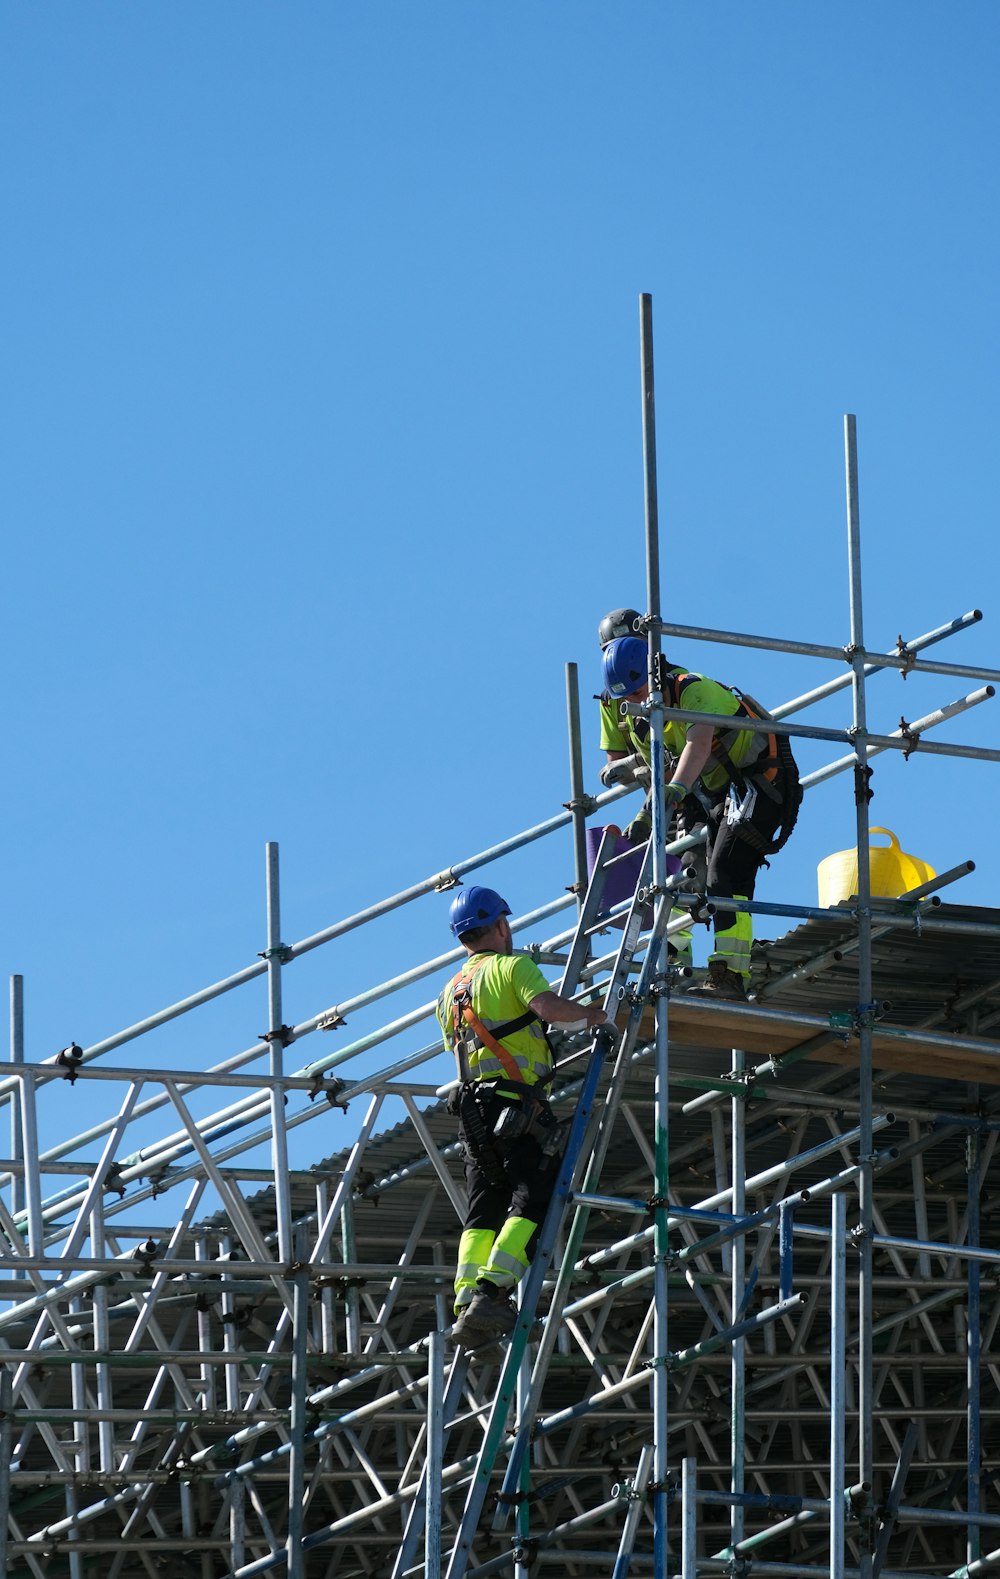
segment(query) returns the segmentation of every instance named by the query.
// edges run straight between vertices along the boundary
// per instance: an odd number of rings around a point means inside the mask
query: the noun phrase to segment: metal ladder
[[[504,1445],[508,1416],[542,1288],[552,1265],[556,1243],[575,1189],[598,1088],[608,1056],[618,1047],[610,1086],[600,1110],[586,1172],[585,1191],[597,1184],[641,1024],[642,1011],[655,986],[671,905],[666,896],[658,903],[635,990],[628,994],[628,980],[634,970],[644,911],[650,897],[646,887],[652,858],[647,850],[605,995],[605,1007],[614,1012],[629,996],[629,1017],[623,1032],[599,1031],[593,1041],[558,1175],[533,1260],[525,1279],[517,1322],[508,1342],[481,1447],[472,1470],[460,1526],[444,1572],[447,1579],[461,1579],[466,1572],[496,1461]],[[576,1209],[527,1392],[522,1394],[519,1424],[512,1441],[495,1523],[502,1527],[509,1509],[520,1501],[518,1493],[538,1401],[572,1281],[574,1264],[586,1227],[589,1208],[581,1205]],[[590,935],[601,927],[602,901],[614,842],[606,836],[598,853],[558,990],[565,996],[575,993],[587,957]],[[415,1562],[428,1497],[424,1464],[391,1579],[423,1571]],[[462,1397],[469,1357],[459,1352],[451,1364],[445,1392],[444,1425],[448,1429]]]

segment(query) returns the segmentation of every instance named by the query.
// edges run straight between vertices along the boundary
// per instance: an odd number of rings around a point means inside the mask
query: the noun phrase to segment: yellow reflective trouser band
[[[529,1262],[525,1248],[539,1225],[526,1218],[514,1216],[507,1219],[498,1235],[482,1275],[501,1287],[508,1288],[514,1286],[527,1269]]]
[[[669,942],[675,950],[682,964],[690,964],[692,955],[692,931],[690,925],[671,933],[669,937]],[[670,923],[686,918],[687,913],[682,911],[674,910],[670,912]]]
[[[708,960],[721,960],[731,969],[743,975],[749,975],[751,947],[753,939],[752,918],[748,912],[736,912],[732,925],[724,929],[716,929],[714,935],[715,947]],[[734,899],[744,899],[748,896],[735,895]],[[721,897],[718,902],[721,908],[725,902]]]
[[[494,1231],[489,1229],[468,1229],[463,1231],[459,1241],[458,1262],[455,1280],[455,1307],[456,1313],[471,1300],[476,1290],[477,1281],[483,1274],[496,1238]]]

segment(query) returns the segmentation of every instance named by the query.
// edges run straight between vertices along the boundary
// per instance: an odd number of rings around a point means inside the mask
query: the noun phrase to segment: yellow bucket
[[[889,847],[870,845],[870,882],[872,895],[895,898],[937,876],[931,865],[903,851],[895,835],[887,828],[871,827],[870,834],[883,834],[890,840]],[[855,848],[832,854],[820,862],[817,871],[820,907],[831,907],[858,893],[858,854]]]

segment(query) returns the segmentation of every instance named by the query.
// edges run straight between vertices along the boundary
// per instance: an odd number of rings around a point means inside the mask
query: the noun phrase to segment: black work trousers
[[[533,1136],[522,1136],[505,1144],[495,1143],[494,1147],[503,1175],[502,1182],[490,1178],[478,1160],[468,1138],[460,1127],[459,1134],[465,1149],[465,1172],[468,1197],[468,1207],[464,1224],[465,1229],[491,1229],[497,1233],[508,1218],[515,1217],[528,1219],[538,1224],[542,1222],[550,1200],[556,1176],[556,1159],[546,1156]],[[492,1092],[481,1097],[480,1108],[486,1130],[491,1133],[501,1111],[512,1104]]]

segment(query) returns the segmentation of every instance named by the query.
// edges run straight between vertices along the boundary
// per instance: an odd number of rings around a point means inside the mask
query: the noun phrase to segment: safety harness
[[[774,840],[766,841],[750,821],[738,824],[738,833],[765,857],[781,850],[787,842],[794,828],[803,796],[796,764],[787,735],[768,732],[755,758],[737,767],[730,754],[741,731],[738,727],[731,727],[714,735],[709,762],[723,771],[740,796],[745,796],[750,785],[781,808],[780,831]],[[668,671],[664,677],[664,691],[673,707],[683,707],[683,691],[704,677],[693,673]],[[771,720],[771,714],[749,694],[730,686],[722,686],[735,697],[739,705],[732,719],[748,718],[760,721]]]
[[[520,1087],[529,1088],[515,1059],[503,1045],[501,1039],[539,1021],[539,1016],[530,1009],[517,1017],[502,1023],[491,1031],[476,1014],[472,999],[472,986],[476,977],[488,962],[490,955],[470,959],[454,984],[452,1000],[452,1032],[459,1077],[464,1081],[473,1080],[468,1061],[468,1032],[471,1031],[473,1038],[493,1053],[511,1082]]]

